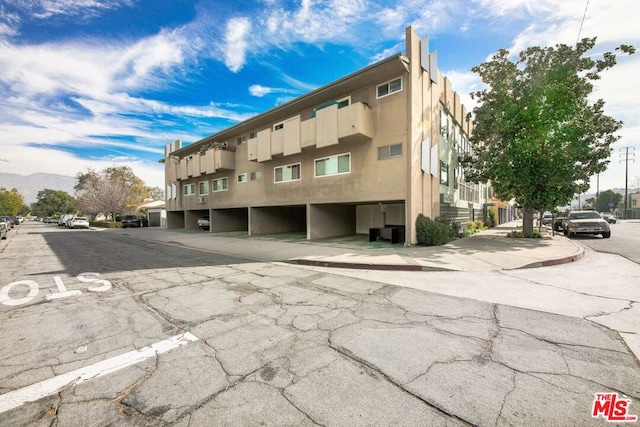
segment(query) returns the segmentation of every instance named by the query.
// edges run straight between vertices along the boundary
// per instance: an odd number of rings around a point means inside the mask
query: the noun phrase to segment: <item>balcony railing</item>
[[[258,132],[257,136],[248,140],[248,160],[262,162],[271,160],[275,156],[282,155],[286,156],[298,153],[304,148],[316,147],[320,148],[343,143],[369,142],[374,136],[374,116],[372,111],[366,104],[358,102],[342,108],[335,104],[317,111],[315,117],[303,121],[297,116],[285,122],[283,128],[273,131],[269,129]]]

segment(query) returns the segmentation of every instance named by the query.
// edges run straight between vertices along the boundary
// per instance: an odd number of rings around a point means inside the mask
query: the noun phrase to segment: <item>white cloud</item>
[[[32,0],[28,1],[12,0],[5,0],[10,4],[25,9],[31,16],[41,19],[47,19],[53,16],[58,15],[77,16],[75,17],[88,18],[98,16],[102,11],[116,9],[125,6],[132,6],[133,0]]]
[[[252,96],[259,97],[263,97],[266,95],[274,93],[287,94],[295,95],[303,92],[297,89],[275,88],[271,87],[267,87],[260,85],[256,84],[249,87],[249,91]],[[292,99],[289,95],[286,99]]]
[[[268,94],[272,93],[273,89],[269,87],[266,87],[256,84],[249,87],[249,91],[252,96],[258,97],[262,97]]]
[[[247,38],[250,33],[251,28],[251,24],[248,18],[233,18],[227,22],[224,47],[225,64],[233,72],[238,72],[244,65],[246,58],[246,53],[249,46],[249,42]]]

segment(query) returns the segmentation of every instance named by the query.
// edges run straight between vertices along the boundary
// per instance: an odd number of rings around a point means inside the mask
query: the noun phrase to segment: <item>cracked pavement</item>
[[[189,332],[199,340],[105,375],[77,384],[71,383],[54,394],[0,414],[0,426],[187,426],[290,425],[294,426],[375,425],[585,426],[609,424],[602,418],[590,417],[595,393],[614,392],[631,398],[630,414],[640,414],[640,364],[618,333],[608,327],[621,313],[634,314],[639,305],[599,291],[597,297],[614,305],[595,310],[588,304],[582,317],[570,315],[581,307],[566,307],[567,313],[556,313],[390,284],[384,273],[353,272],[351,277],[324,269],[299,267],[278,263],[240,262],[221,265],[192,265],[105,272],[100,275],[112,284],[111,290],[45,302],[44,295],[56,289],[47,271],[62,271],[63,265],[36,266],[34,260],[32,279],[39,283],[41,293],[29,303],[17,306],[0,305],[0,395],[160,341],[178,333]],[[446,277],[452,283],[469,277],[455,273],[412,273],[414,280],[429,288]],[[68,289],[86,289],[74,277],[59,273]],[[530,284],[536,281],[511,271],[504,281]],[[4,251],[0,259],[6,263],[24,262]],[[24,236],[23,246],[37,245],[39,236]],[[3,272],[1,286],[24,277],[8,277]],[[12,298],[24,297],[26,290],[13,289]],[[564,281],[561,286],[565,291],[575,285]],[[555,267],[541,270],[553,277]]]

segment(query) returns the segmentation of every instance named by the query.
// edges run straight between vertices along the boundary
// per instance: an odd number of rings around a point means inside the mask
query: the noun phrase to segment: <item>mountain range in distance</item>
[[[10,173],[4,173],[0,172],[0,187],[9,190],[16,188],[23,197],[26,205],[29,205],[37,201],[37,193],[45,189],[64,191],[73,196],[75,192],[74,188],[78,183],[76,177],[62,175],[43,173],[37,173],[29,175],[22,175]],[[591,197],[595,197],[595,193],[589,193],[580,195],[581,202]],[[615,188],[611,191],[624,195],[624,188]],[[640,189],[630,188],[627,191],[629,195],[640,191]],[[573,200],[573,204],[577,204],[577,200]]]
[[[30,205],[37,201],[38,192],[46,189],[64,191],[73,196],[75,192],[74,188],[77,183],[76,177],[44,173],[37,173],[29,175],[22,175],[10,173],[4,173],[0,172],[0,188],[4,188],[8,190],[15,188],[22,196],[26,205]]]

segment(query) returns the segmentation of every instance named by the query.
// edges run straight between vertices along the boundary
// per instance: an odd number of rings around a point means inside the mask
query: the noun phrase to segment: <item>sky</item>
[[[515,54],[530,46],[574,45],[581,37],[598,37],[593,55],[611,50],[623,43],[640,47],[640,2],[636,0],[323,0],[0,0],[0,171],[25,175],[40,172],[73,176],[90,169],[99,170],[111,166],[129,166],[148,186],[164,188],[164,166],[160,164],[165,144],[178,139],[189,144],[404,50],[404,29],[411,25],[421,37],[430,36],[430,49],[438,51],[439,66],[470,110],[474,105],[468,93],[482,89],[479,77],[470,71],[503,47]],[[640,54],[618,58],[618,65],[605,73],[595,86],[594,97],[606,100],[605,112],[624,123],[612,153],[610,167],[599,178],[599,190],[625,186],[625,149],[630,148],[629,187],[638,185],[640,173]],[[595,177],[590,185],[595,193]]]

